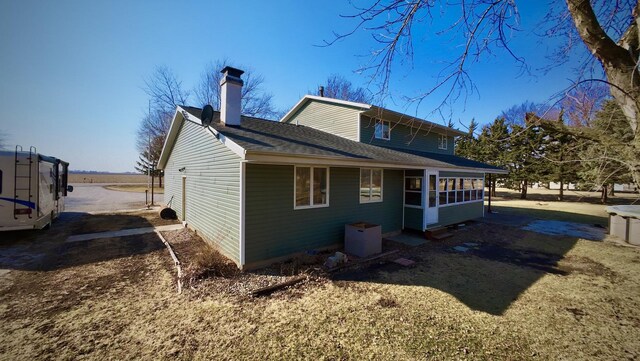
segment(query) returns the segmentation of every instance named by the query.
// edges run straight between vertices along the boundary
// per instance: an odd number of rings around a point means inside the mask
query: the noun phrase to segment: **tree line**
[[[601,191],[601,201],[606,204],[608,195],[613,193],[613,183],[630,183],[634,181],[624,162],[628,158],[629,143],[633,138],[633,133],[621,108],[613,99],[606,99],[599,102],[591,99],[587,102],[577,104],[565,101],[565,107],[546,109],[542,106],[528,103],[513,107],[504,112],[491,123],[483,126],[480,130],[475,120],[471,122],[467,135],[457,139],[456,148],[457,155],[501,167],[508,170],[509,174],[494,179],[491,185],[491,191],[495,194],[496,181],[509,188],[519,190],[521,199],[526,199],[528,188],[536,183],[544,183],[555,182],[559,183],[558,200],[563,200],[565,185],[572,183],[585,190],[597,189]],[[616,139],[613,143],[608,139]],[[555,126],[546,126],[551,123]]]

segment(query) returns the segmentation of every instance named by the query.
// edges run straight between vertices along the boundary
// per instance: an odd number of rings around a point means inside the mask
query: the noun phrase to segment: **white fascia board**
[[[464,172],[471,173],[487,173],[486,169],[452,167],[450,168],[435,168],[423,165],[394,163],[381,162],[376,160],[360,159],[349,159],[330,157],[304,155],[254,152],[248,152],[245,158],[247,162],[269,164],[297,164],[324,165],[340,167],[354,167],[352,168],[367,167],[393,169],[432,169],[440,171]]]
[[[323,102],[336,104],[341,105],[345,105],[353,107],[361,108],[366,110],[371,109],[372,105],[363,103],[359,103],[341,100],[332,98],[324,97],[310,95],[306,95],[296,103],[293,108],[291,108],[279,122],[288,122],[291,117],[306,103],[312,100]]]
[[[170,128],[164,143],[163,148],[160,155],[157,167],[162,170],[165,166],[168,159],[170,153],[173,147],[177,133],[184,120],[184,113],[186,113],[182,108],[178,106],[174,114]]]
[[[214,138],[215,138],[230,149],[230,150],[241,158],[245,160],[246,154],[246,150],[241,146],[235,142],[213,128],[207,125],[206,129],[208,129]]]

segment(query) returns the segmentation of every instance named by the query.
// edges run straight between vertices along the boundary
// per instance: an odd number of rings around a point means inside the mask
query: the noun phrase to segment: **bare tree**
[[[512,32],[518,28],[519,16],[515,0],[463,0],[453,3],[435,0],[376,0],[369,6],[356,9],[356,13],[347,17],[357,20],[353,30],[343,34],[337,34],[327,45],[350,35],[362,28],[370,31],[374,40],[381,46],[372,53],[371,63],[361,69],[380,81],[380,93],[385,93],[388,87],[392,68],[397,58],[413,61],[413,32],[419,23],[444,15],[445,11],[453,11],[458,19],[440,34],[448,33],[463,39],[459,52],[453,54],[433,86],[411,99],[419,102],[441,88],[445,92],[440,108],[475,90],[468,72],[469,65],[492,53],[495,49],[502,49],[527,71],[524,60],[511,50],[509,43]],[[631,0],[566,0],[567,3],[554,0],[545,21],[550,25],[547,34],[566,37],[567,45],[563,47],[565,56],[574,48],[575,39],[581,39],[589,52],[588,59],[596,59],[604,73],[604,79],[578,79],[576,86],[588,81],[598,81],[608,84],[612,95],[621,108],[633,134],[633,140],[627,145],[628,149],[619,160],[633,176],[634,182],[640,187],[640,128],[637,123],[640,110],[640,73],[637,68],[640,55],[640,2]],[[546,126],[567,132],[576,131],[556,122],[550,122]],[[610,135],[600,135],[601,139]]]
[[[270,119],[275,119],[280,114],[276,109],[273,103],[273,95],[264,90],[264,77],[245,67],[239,67],[245,70],[243,77],[244,84],[242,90],[242,113],[245,115]],[[221,101],[220,84],[223,75],[219,72],[231,62],[227,59],[221,59],[209,64],[201,75],[200,81],[194,91],[198,105],[203,106],[208,104],[212,105],[214,109],[219,110]]]
[[[323,87],[324,96],[344,100],[362,103],[373,103],[373,94],[365,88],[354,86],[351,81],[350,81],[343,76],[336,74],[332,74],[327,79],[326,83]],[[320,95],[319,90],[317,90],[315,95]]]
[[[160,66],[155,68],[150,77],[145,80],[145,86],[144,91],[149,95],[149,108],[142,120],[137,132],[136,144],[140,155],[140,161],[144,164],[149,165],[144,169],[152,168],[157,164],[165,139],[171,125],[172,118],[178,105],[184,105],[188,102],[189,93],[183,89],[182,84],[168,67]],[[162,185],[162,172],[154,174],[160,178],[160,185]]]
[[[575,87],[568,91],[561,102],[564,113],[567,117],[568,125],[574,127],[591,127],[596,114],[601,108],[605,100],[610,97],[609,89],[605,84],[597,82],[587,82]],[[551,117],[542,116],[549,119]]]

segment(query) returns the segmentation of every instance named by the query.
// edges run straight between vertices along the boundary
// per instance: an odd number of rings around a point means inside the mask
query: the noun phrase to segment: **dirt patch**
[[[126,229],[152,227],[174,224],[179,224],[179,221],[162,219],[159,214],[159,210],[152,210],[150,211],[141,211],[122,213],[86,214],[82,215],[82,218],[68,225],[67,228],[70,234],[81,234],[121,230]]]
[[[171,245],[182,265],[184,287],[192,297],[202,298],[215,294],[225,294],[238,297],[248,297],[251,291],[261,288],[281,283],[303,274],[309,276],[305,282],[273,292],[281,297],[292,297],[313,287],[328,281],[327,276],[318,266],[325,255],[309,255],[298,257],[286,262],[278,263],[255,271],[241,272],[237,267],[235,263],[220,253],[189,229],[184,229],[178,231],[162,232],[163,236]]]
[[[573,256],[567,256],[558,262],[558,269],[568,273],[577,273],[590,276],[604,277],[614,284],[619,280],[621,276],[599,262],[597,262],[587,257]]]

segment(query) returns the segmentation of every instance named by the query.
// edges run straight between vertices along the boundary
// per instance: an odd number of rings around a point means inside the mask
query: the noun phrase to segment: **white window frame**
[[[360,168],[359,179],[359,183],[358,190],[359,188],[358,196],[360,204],[374,203],[378,203],[383,202],[384,192],[384,169],[380,168]],[[381,195],[380,200],[372,200],[371,194],[372,190],[372,176],[373,170],[381,170]],[[369,201],[362,201],[361,197],[362,173],[363,170],[368,170],[370,175],[369,192]]]
[[[438,145],[438,149],[445,150],[447,150],[448,146],[448,138],[446,135],[440,134],[439,136]]]
[[[484,178],[466,176],[464,177],[441,177],[441,179],[447,179],[447,190],[443,191],[438,190],[438,198],[440,195],[440,193],[445,193],[447,198],[447,204],[438,203],[438,207],[446,207],[479,202],[484,202],[484,187],[477,187],[477,186],[472,189],[458,189],[460,179],[481,180],[484,186]],[[476,199],[467,200],[465,195],[462,202],[457,199],[457,192],[460,191],[465,192],[469,190],[476,193]],[[453,179],[456,185],[456,190],[448,190],[449,186],[449,181]],[[448,199],[450,193],[454,193],[454,202],[449,204]]]
[[[294,210],[308,209],[329,207],[330,193],[330,167],[326,166],[315,166],[303,165],[297,166],[297,164],[294,168],[293,176],[294,180],[293,199]],[[296,205],[297,183],[296,174],[297,176],[297,168],[310,168],[310,194],[309,205],[299,206]],[[313,183],[314,169],[321,168],[326,169],[326,181],[327,187],[326,203],[317,205],[313,204]]]
[[[390,140],[391,134],[391,130],[390,121],[380,120],[375,123],[374,128],[374,135],[376,139],[386,140]],[[384,127],[386,124],[388,131],[388,135],[385,139],[384,134]],[[379,126],[382,127],[381,134],[380,138],[378,135],[378,131],[377,130]]]
[[[424,177],[422,176],[409,176],[405,175],[403,185],[403,205],[408,208],[423,209],[424,207],[424,197],[422,196],[424,189],[425,185],[424,184]],[[421,195],[420,200],[421,204],[419,206],[417,205],[405,204],[406,198],[406,194],[407,192],[412,193],[416,193]],[[412,178],[417,178],[421,179],[421,190],[418,191],[414,190],[407,190],[406,187],[406,180],[409,179],[414,179]]]

